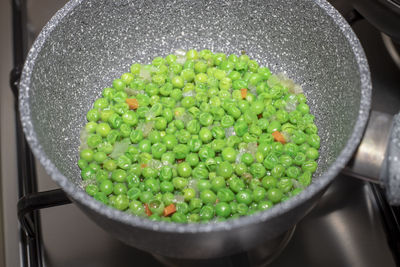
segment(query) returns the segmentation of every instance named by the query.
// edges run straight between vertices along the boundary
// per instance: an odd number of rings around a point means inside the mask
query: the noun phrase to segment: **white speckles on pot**
[[[395,205],[400,205],[400,113],[395,115],[393,119],[393,126],[388,149],[387,160],[387,164],[386,162],[387,169],[383,178],[385,186],[387,196],[390,204]]]

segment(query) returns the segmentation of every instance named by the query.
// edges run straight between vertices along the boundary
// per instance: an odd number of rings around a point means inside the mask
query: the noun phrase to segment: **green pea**
[[[106,87],[108,88],[104,88],[102,92],[102,96],[108,100],[111,100],[112,99],[114,95],[116,90],[114,88]]]
[[[115,200],[114,207],[119,210],[126,210],[129,206],[129,200],[127,196],[123,194],[121,194],[117,196]]]
[[[312,160],[308,160],[303,163],[301,167],[303,171],[307,171],[312,173],[316,171],[317,167],[317,163],[316,162]]]
[[[247,123],[243,122],[236,122],[234,126],[234,129],[237,136],[242,137],[246,132],[247,134],[248,128],[248,127]]]
[[[165,207],[164,203],[162,201],[155,199],[151,199],[149,203],[148,202],[148,207],[152,213],[160,216],[162,215]]]
[[[188,143],[189,148],[191,152],[198,152],[202,146],[202,141],[199,139],[191,139]]]
[[[88,167],[88,162],[85,160],[81,158],[81,159],[78,160],[78,165],[81,170],[87,167]]]
[[[174,194],[171,193],[171,192],[167,192],[162,195],[162,200],[166,206],[172,204],[174,201]]]
[[[161,157],[167,150],[167,148],[165,144],[163,143],[154,143],[151,148],[151,152],[154,158],[159,159],[161,159]]]
[[[248,210],[248,206],[244,203],[238,203],[237,208],[237,212],[239,215],[243,215],[242,216],[247,214]]]
[[[103,169],[98,169],[100,170],[97,170],[95,175],[96,177],[97,182],[100,182],[105,180],[109,178],[109,174],[108,171],[107,171]]]
[[[120,155],[122,156],[118,157],[117,162],[117,166],[122,169],[127,170],[132,163],[130,159],[125,155]]]
[[[267,128],[267,131],[271,133],[276,131],[280,131],[281,129],[281,123],[279,121],[275,120],[274,120],[272,121],[271,121]]]
[[[117,169],[113,171],[112,174],[111,178],[116,182],[122,183],[123,182],[126,180],[126,175],[127,177],[126,171],[121,169]]]
[[[207,169],[207,168],[199,166],[201,165],[199,164],[198,166],[193,169],[192,174],[194,178],[200,179],[204,179],[208,178],[209,173]]]
[[[176,133],[176,137],[177,137],[179,143],[185,144],[191,139],[191,135],[187,130],[183,129],[181,130]]]
[[[297,178],[300,174],[301,171],[299,167],[294,166],[290,166],[290,167],[286,169],[286,175],[291,178]]]
[[[202,221],[208,221],[214,217],[215,211],[213,207],[209,205],[206,205],[202,207],[199,214]]]
[[[90,184],[85,187],[85,191],[91,196],[94,196],[99,190],[98,186],[94,184]]]
[[[319,153],[318,150],[312,147],[311,147],[307,150],[306,155],[306,156],[308,159],[315,160],[319,157]]]
[[[144,139],[139,142],[138,147],[141,152],[145,152],[147,153],[151,152],[151,144],[150,140]]]
[[[225,148],[224,148],[221,154],[224,161],[231,162],[231,163],[235,161],[236,159],[237,154],[236,150],[231,147],[227,147]]]
[[[127,195],[130,201],[131,200],[136,200],[140,197],[140,193],[141,193],[140,189],[135,187],[130,188],[127,192]]]
[[[145,209],[143,205],[140,201],[134,200],[132,201],[131,201],[129,205],[129,209],[134,215],[141,216],[145,215]]]
[[[285,171],[285,169],[282,165],[278,164],[274,166],[271,171],[271,175],[276,178],[278,178],[282,177]]]
[[[244,175],[248,171],[247,166],[243,163],[239,163],[235,165],[235,173],[240,176]]]
[[[216,139],[211,142],[211,148],[216,152],[221,152],[224,148],[225,146],[226,148],[227,142],[223,139]]]
[[[200,124],[198,120],[194,119],[194,120],[189,121],[186,127],[186,129],[187,129],[189,133],[193,134],[197,134],[200,130],[201,125]]]
[[[97,145],[97,149],[99,152],[103,152],[107,154],[110,154],[113,150],[113,145],[110,143],[106,141],[103,142]]]
[[[173,148],[173,151],[175,154],[176,159],[184,159],[189,152],[189,147],[187,145],[183,144],[179,144]]]
[[[233,173],[233,169],[232,165],[228,162],[227,161],[223,161],[222,163],[217,166],[217,170],[216,171],[218,176],[221,176],[225,178],[229,178],[232,174]]]
[[[279,189],[280,189],[285,193],[287,193],[291,191],[293,186],[293,181],[289,178],[284,177],[279,180],[277,185]]]
[[[122,123],[119,130],[122,137],[129,137],[131,132],[131,127],[128,125],[124,123],[123,125]]]
[[[191,175],[192,169],[189,163],[185,162],[181,163],[180,163],[177,168],[178,174],[183,177],[189,177]]]
[[[279,163],[286,168],[290,167],[292,165],[293,161],[292,157],[288,155],[284,154],[286,155],[281,155],[279,158]]]
[[[236,199],[238,203],[246,203],[244,204],[248,205],[253,201],[251,192],[248,190],[240,190],[236,195]]]
[[[238,144],[239,144],[241,140],[238,136],[234,135],[233,135],[229,137],[228,136],[227,142],[227,146],[234,147]]]
[[[211,131],[207,128],[203,127],[199,132],[199,137],[201,141],[205,143],[209,143],[212,139],[212,135]]]
[[[245,184],[244,184],[243,180],[240,179],[236,177],[233,177],[229,182],[229,186],[232,191],[236,193],[237,193],[245,188]]]
[[[266,174],[266,170],[264,166],[260,163],[252,163],[250,167],[250,173],[254,176],[252,177],[258,178],[262,178]],[[272,174],[273,172],[274,168],[271,172]]]
[[[87,139],[87,143],[90,148],[95,148],[96,146],[102,142],[102,137],[98,134],[90,134]]]
[[[221,126],[224,128],[229,128],[229,127],[233,126],[235,121],[233,117],[229,115],[226,115],[221,118]]]
[[[153,197],[153,193],[149,191],[142,191],[140,194],[139,198],[142,203],[148,203]]]
[[[312,172],[308,171],[304,171],[298,178],[299,183],[303,185],[303,186],[307,186],[311,183],[312,177]]]
[[[191,167],[195,167],[199,163],[199,159],[198,155],[194,153],[191,153],[187,155],[185,161],[186,159],[186,161]]]
[[[117,168],[117,164],[114,160],[110,159],[108,160],[106,160],[103,164],[103,166],[106,170],[111,171],[115,170]]]
[[[314,149],[319,149],[320,147],[320,137],[316,134],[312,134],[308,136],[307,141],[307,142],[310,146],[316,148]]]
[[[172,179],[172,182],[175,188],[179,190],[183,190],[187,185],[188,183],[187,179],[185,179],[180,177],[176,177]]]
[[[277,203],[281,201],[283,197],[283,193],[280,189],[276,188],[270,188],[267,192],[267,196],[270,201],[274,203]]]
[[[93,150],[91,149],[83,149],[80,153],[80,157],[87,162],[91,162],[93,160],[94,154]]]
[[[88,121],[91,122],[95,122],[99,120],[100,116],[99,111],[96,109],[92,109],[88,111],[87,116],[86,116]]]
[[[219,176],[218,176],[213,179],[212,178],[211,184],[211,188],[214,192],[218,192],[219,189],[227,187],[226,186],[225,179],[223,177]]]
[[[231,216],[231,208],[229,204],[225,202],[220,202],[216,204],[215,209],[215,213],[219,216],[227,218],[230,214]]]
[[[266,196],[266,190],[262,187],[257,186],[253,189],[252,194],[252,199],[257,202],[259,202],[263,200],[265,200]]]
[[[233,192],[228,188],[219,188],[217,192],[217,196],[219,200],[225,202],[229,202],[235,199],[235,196]]]
[[[203,191],[207,189],[210,189],[211,187],[211,182],[208,180],[200,180],[197,182],[197,186],[199,191]]]
[[[270,170],[271,170],[275,167],[274,166],[278,164],[279,160],[277,156],[273,153],[270,153],[270,154],[266,156],[263,163],[264,167]]]
[[[115,183],[113,189],[113,193],[116,195],[126,195],[127,191],[127,188],[125,184],[123,183]]]
[[[140,174],[135,174],[132,170],[128,173],[126,178],[126,182],[129,188],[138,187],[140,185],[140,181],[139,176],[141,173],[141,168],[139,168],[140,172]]]

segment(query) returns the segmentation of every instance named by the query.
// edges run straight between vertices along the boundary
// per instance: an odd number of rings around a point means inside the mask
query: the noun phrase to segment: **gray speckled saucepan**
[[[249,249],[274,238],[288,230],[306,215],[338,173],[345,165],[359,143],[369,114],[371,90],[370,74],[362,47],[350,27],[335,9],[324,0],[283,1],[279,0],[221,1],[202,0],[198,1],[179,0],[173,1],[117,0],[72,0],[56,14],[44,28],[31,49],[24,67],[20,84],[20,113],[26,137],[34,153],[51,177],[86,214],[105,230],[124,242],[146,251],[179,258],[208,258],[222,256]],[[180,49],[210,49],[215,52],[237,53],[244,51],[262,65],[270,67],[274,73],[284,72],[297,83],[302,85],[308,98],[311,111],[315,115],[321,141],[319,166],[311,185],[299,195],[266,211],[231,221],[202,224],[180,224],[150,221],[107,207],[86,194],[81,185],[80,171],[76,163],[78,159],[79,133],[86,120],[85,115],[104,87],[110,86],[113,79],[128,71],[133,62],[149,63],[154,56],[164,56]]]

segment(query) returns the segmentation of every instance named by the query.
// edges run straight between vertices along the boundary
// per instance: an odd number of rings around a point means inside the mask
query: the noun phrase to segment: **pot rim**
[[[40,33],[29,52],[23,70],[19,86],[19,108],[21,121],[26,138],[34,154],[54,181],[66,192],[71,199],[110,219],[115,220],[133,227],[138,227],[149,230],[170,233],[210,233],[220,231],[226,231],[264,222],[272,218],[288,212],[310,199],[317,193],[325,188],[336,176],[345,165],[353,154],[361,139],[369,116],[371,96],[372,89],[368,64],[362,47],[354,32],[345,20],[334,7],[325,0],[312,0],[330,16],[346,38],[350,45],[357,63],[360,76],[361,96],[358,116],[351,135],[340,154],[324,173],[318,177],[302,192],[298,195],[265,211],[223,222],[218,222],[183,224],[168,222],[155,222],[126,213],[102,204],[94,199],[78,186],[66,178],[49,159],[39,143],[32,123],[29,102],[30,83],[36,59],[47,39],[59,22],[60,22],[85,0],[71,0],[53,16]]]

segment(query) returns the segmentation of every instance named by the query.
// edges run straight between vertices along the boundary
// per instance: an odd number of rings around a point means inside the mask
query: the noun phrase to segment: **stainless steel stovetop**
[[[388,244],[385,228],[371,186],[367,183],[341,174],[325,194],[315,209],[298,224],[289,244],[270,266],[338,266],[345,267],[396,266],[394,258]],[[98,267],[113,266],[119,267],[130,266],[164,266],[149,254],[125,245],[115,239],[98,227],[72,204],[43,210],[41,212],[45,266],[63,267],[78,266],[94,266]],[[0,266],[20,266],[18,227],[16,213],[17,191],[17,177],[15,149],[15,133],[13,103],[12,95],[8,85],[8,74],[11,69],[11,18],[10,1],[0,1],[1,22],[0,26],[3,37],[0,41],[2,63],[0,68],[1,134],[0,138],[2,197],[1,215],[3,223],[2,230],[4,249],[0,246]],[[373,109],[393,114],[400,110],[400,71],[395,65],[384,47],[380,33],[365,21],[358,21],[353,27],[365,49],[370,65],[373,83]],[[32,39],[54,12],[64,4],[66,0],[28,0],[28,14]],[[48,190],[57,187],[38,164],[39,190]],[[330,0],[343,13],[347,12],[349,7],[346,0]]]

